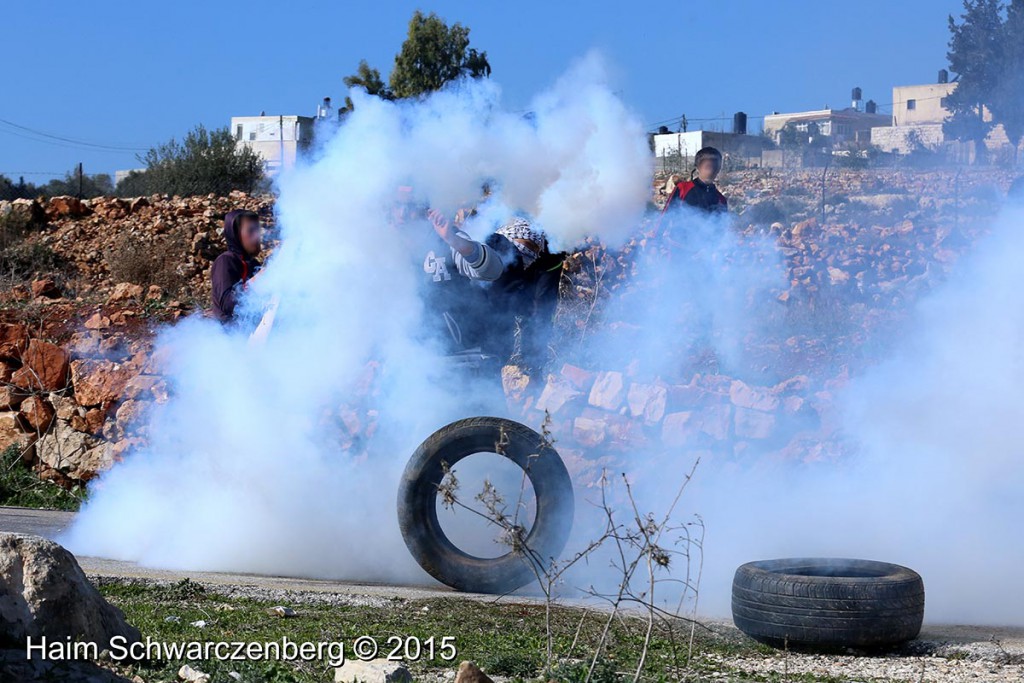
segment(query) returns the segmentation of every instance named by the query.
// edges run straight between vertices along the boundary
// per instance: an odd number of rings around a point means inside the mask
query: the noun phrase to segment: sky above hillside
[[[245,4],[187,0],[166,3],[110,2],[61,2],[16,3],[0,10],[5,33],[0,52],[6,64],[0,101],[0,173],[40,184],[82,162],[87,174],[139,167],[136,154],[202,123],[208,127],[227,126],[232,115],[311,114],[325,95],[340,103],[347,91],[341,80],[364,58],[386,75],[406,33],[408,18],[418,8],[471,27],[471,45],[486,52],[509,109],[525,108],[531,96],[554,81],[575,58],[597,48],[613,66],[614,88],[652,130],[663,123],[674,129],[683,113],[692,127],[729,129],[734,111],[746,111],[755,130],[766,112],[849,106],[851,88],[858,86],[888,114],[893,85],[933,82],[946,61],[947,15],[961,12],[960,0],[869,0],[843,5],[802,0],[735,0],[717,3],[538,2],[343,2],[294,4],[253,0]]]

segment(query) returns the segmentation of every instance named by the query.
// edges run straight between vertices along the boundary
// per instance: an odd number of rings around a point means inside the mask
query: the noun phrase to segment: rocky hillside
[[[564,274],[556,344],[547,373],[509,365],[503,375],[511,409],[534,427],[546,421],[578,477],[593,479],[601,466],[642,445],[710,454],[726,459],[769,456],[816,461],[840,456],[844,447],[831,406],[835,390],[873,358],[870,353],[923,293],[940,283],[959,258],[987,230],[1012,177],[997,171],[966,174],[835,172],[830,175],[742,172],[722,184],[732,203],[741,242],[767,242],[788,275],[788,283],[744,300],[749,316],[771,316],[760,335],[742,340],[743,362],[728,364],[696,347],[680,347],[669,363],[641,358],[588,356],[587,336],[634,334],[609,311],[608,301],[651,285],[644,267],[661,256],[678,259],[678,249],[652,216],[624,248],[611,250],[597,243],[569,256]],[[273,225],[272,198],[233,194],[227,197],[103,199],[0,202],[0,259],[5,277],[0,290],[0,451],[13,446],[40,476],[68,486],[87,481],[146,442],[146,412],[168,398],[168,388],[150,357],[156,327],[203,308],[208,297],[208,266],[224,247],[220,229],[224,214],[235,207],[258,211]],[[372,432],[377,410],[368,394],[338,408],[342,447],[358,448]],[[746,256],[742,246],[719,255],[725,270]],[[663,201],[664,178],[654,182],[654,204]]]

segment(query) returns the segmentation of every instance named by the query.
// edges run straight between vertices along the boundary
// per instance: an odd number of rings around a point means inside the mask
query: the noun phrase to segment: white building
[[[282,170],[293,167],[300,153],[311,145],[313,139],[315,118],[294,115],[262,116],[231,117],[231,130],[238,145],[244,145],[253,149],[264,159],[266,173],[272,177]]]
[[[787,113],[774,113],[765,117],[763,127],[764,133],[778,143],[784,130],[789,128],[798,132],[809,132],[812,125],[816,128],[816,132],[822,136],[830,138],[834,143],[851,142],[868,137],[872,128],[892,125],[891,116],[876,113],[872,111],[862,111],[855,107],[839,110],[828,108],[810,111]]]
[[[907,154],[918,148],[937,150],[948,142],[944,132],[943,124],[952,113],[947,107],[947,99],[958,84],[946,82],[944,70],[938,83],[919,85],[899,86],[893,87],[893,127],[871,129],[871,143],[886,152]],[[1003,127],[1000,123],[994,127],[984,141],[986,149],[996,151],[1006,147],[1012,147]],[[992,116],[986,108],[983,113],[984,121],[992,121]],[[965,155],[969,161],[973,156],[973,152]]]
[[[697,152],[704,147],[715,147],[726,156],[741,159],[746,163],[760,163],[760,157],[765,145],[765,139],[759,136],[715,131],[698,130],[672,133],[658,133],[651,136],[652,146],[655,156],[659,163],[659,170],[666,170],[673,167],[680,167],[676,170],[685,170],[690,167]]]

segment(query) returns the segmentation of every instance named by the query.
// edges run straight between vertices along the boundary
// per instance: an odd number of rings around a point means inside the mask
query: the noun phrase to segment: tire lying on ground
[[[491,417],[476,417],[453,422],[434,433],[417,448],[404,471],[399,488],[398,503],[399,524],[405,543],[420,566],[436,579],[461,591],[488,593],[505,593],[516,589],[536,579],[564,549],[573,522],[574,498],[570,477],[558,453],[535,430],[514,421]],[[526,550],[513,549],[498,558],[479,558],[464,552],[454,545],[445,534],[438,519],[436,502],[446,466],[450,468],[463,458],[478,453],[498,452],[522,468],[532,484],[536,498],[536,517],[523,544]]]
[[[881,562],[853,559],[801,558],[758,561],[745,564],[736,570],[732,590],[732,609],[734,624],[743,632],[759,641],[778,647],[789,646],[801,648],[876,647],[896,644],[916,638],[922,625],[925,599],[923,581],[917,573],[903,566]]]

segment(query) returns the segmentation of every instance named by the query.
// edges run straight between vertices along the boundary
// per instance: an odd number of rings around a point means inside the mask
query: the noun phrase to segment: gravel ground
[[[845,654],[812,654],[780,651],[769,654],[749,653],[730,655],[708,652],[705,657],[722,665],[722,673],[713,676],[714,680],[745,682],[749,678],[778,677],[783,681],[805,675],[836,678],[849,683],[885,682],[902,683],[1024,683],[1024,628],[928,624],[924,627],[920,638],[894,651],[882,654],[851,651]],[[260,585],[204,584],[209,591],[229,597],[264,600],[290,606],[306,604],[329,605],[368,605],[378,607],[396,607],[407,602],[407,598],[317,590],[312,591],[270,588]],[[706,622],[711,629],[727,640],[736,641],[746,639],[729,621],[717,619]],[[454,680],[454,672],[436,672],[429,680],[441,683]],[[98,583],[127,580],[121,577],[105,577],[93,575],[89,578]],[[141,578],[145,583],[166,584],[171,582]],[[511,601],[533,602],[530,598],[513,597]],[[492,600],[494,596],[466,596]],[[495,677],[496,683],[502,683],[501,677]]]
[[[924,683],[1003,683],[1024,681],[1024,664],[1003,664],[988,660],[950,659],[939,655],[911,656],[896,654],[881,656],[781,654],[734,657],[715,657],[723,666],[747,675],[773,674],[783,676],[813,675],[837,677],[845,681],[856,682],[881,681]]]
[[[882,654],[851,651],[845,654],[813,654],[781,651],[771,654],[745,654],[733,656],[710,654],[709,658],[734,671],[751,676],[775,675],[781,677],[807,675],[836,678],[849,683],[864,683],[878,681],[908,683],[1024,683],[1024,628],[963,626],[929,624],[923,628],[920,638],[894,651]],[[737,629],[727,622],[716,622],[715,629],[725,635],[731,632],[738,635]],[[721,680],[735,680],[728,675],[722,674]]]

